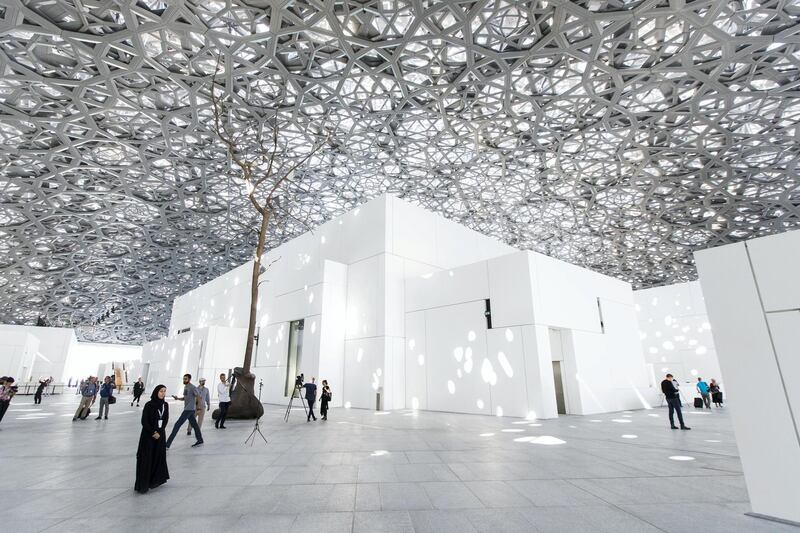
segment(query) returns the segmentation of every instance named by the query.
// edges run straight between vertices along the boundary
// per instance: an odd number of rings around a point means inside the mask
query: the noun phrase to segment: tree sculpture
[[[257,226],[257,242],[253,259],[247,339],[243,364],[233,371],[237,382],[232,392],[231,403],[227,416],[231,418],[259,418],[263,413],[263,406],[254,394],[255,376],[251,371],[257,318],[259,291],[259,278],[265,269],[262,263],[270,227],[282,217],[290,217],[292,195],[298,190],[295,180],[296,173],[331,139],[326,129],[324,116],[319,117],[304,130],[281,131],[282,117],[298,110],[285,104],[284,92],[275,84],[276,91],[259,91],[246,76],[238,86],[236,77],[227,72],[227,87],[218,80],[221,61],[220,57],[209,90],[213,113],[211,126],[216,136],[225,148],[235,179],[245,187],[245,194],[255,212],[253,219]],[[217,419],[218,410],[212,416]]]

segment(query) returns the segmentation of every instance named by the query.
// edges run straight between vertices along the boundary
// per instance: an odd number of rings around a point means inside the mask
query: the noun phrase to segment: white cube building
[[[630,284],[532,252],[521,251],[386,194],[269,252],[264,259],[270,269],[262,275],[254,372],[263,382],[263,402],[286,403],[296,374],[328,380],[334,390],[333,405],[386,410],[406,408],[521,417],[554,418],[560,413],[587,414],[648,407],[653,396],[645,368]],[[174,303],[169,338],[146,344],[143,353],[153,378],[175,387],[184,371],[208,377],[241,364],[246,335],[251,264],[246,264],[179,298]]]

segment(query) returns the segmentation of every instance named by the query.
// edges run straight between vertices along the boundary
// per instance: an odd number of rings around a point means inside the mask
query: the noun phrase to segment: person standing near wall
[[[661,383],[661,389],[665,396],[669,409],[669,418],[671,429],[679,429],[674,423],[674,414],[677,410],[677,414],[681,430],[688,430],[692,429],[685,425],[682,414],[679,391],[673,384],[674,379],[672,374],[666,374],[665,378]]]
[[[696,387],[699,394],[700,392],[705,407],[709,409],[711,408],[710,404],[709,385],[698,376]]]
[[[104,418],[108,420],[109,406],[115,385],[112,381],[110,376],[105,376],[103,383],[100,387],[100,398],[99,411],[96,420],[100,420],[102,417],[105,409],[105,414]]]
[[[16,387],[13,385],[15,381],[13,377],[4,376],[0,378],[0,420],[1,422],[9,406],[11,400],[16,393]]]
[[[133,389],[133,398],[131,405],[133,407],[134,401],[139,408],[140,398],[144,391],[144,384],[142,380],[140,376],[134,384]]]
[[[327,421],[328,405],[332,398],[332,393],[327,381],[323,379],[322,384],[321,404],[320,413],[323,421]]]
[[[34,397],[34,404],[41,404],[42,400],[42,395],[44,390],[48,383],[48,381],[43,378],[39,380],[39,384],[35,392]]]
[[[146,403],[142,412],[141,422],[142,426],[137,454],[136,477],[134,488],[138,493],[145,493],[149,490],[165,483],[169,479],[169,475],[166,458],[165,431],[169,416],[169,405],[165,402],[166,390],[165,385],[157,385],[153,391],[150,400]]]
[[[721,408],[723,402],[722,397],[722,393],[719,385],[716,380],[712,378],[709,385],[709,391],[711,394],[711,398],[716,407]]]
[[[83,382],[79,390],[81,395],[81,400],[78,408],[73,418],[73,422],[83,415],[84,419],[88,416],[88,411],[95,401],[98,389],[95,376],[90,376],[87,381]],[[82,414],[85,409],[87,411],[86,416]]]
[[[175,400],[184,401],[184,408],[180,416],[176,422],[166,443],[166,449],[169,449],[182,424],[188,420],[189,423],[195,431],[196,441],[191,447],[195,447],[203,444],[202,434],[195,417],[197,389],[191,382],[191,375],[186,373],[183,377],[183,382],[184,386],[183,397],[173,396]]]
[[[226,374],[222,373],[220,375],[220,383],[218,383],[217,388],[219,400],[219,408],[220,410],[218,418],[215,422],[215,428],[226,429],[224,424],[227,416],[227,412],[231,402],[230,397],[230,384],[226,378]]]
[[[198,427],[202,427],[205,413],[207,409],[210,409],[210,391],[205,385],[206,381],[205,378],[200,378],[197,390],[198,394],[196,402],[196,411],[195,413]],[[187,435],[191,435],[191,424],[187,430]]]
[[[310,422],[312,418],[316,421],[316,417],[313,412],[313,407],[316,400],[316,395],[317,387],[315,383],[315,377],[312,376],[311,383],[306,383],[302,386],[305,388],[305,397],[308,404],[308,422]]]

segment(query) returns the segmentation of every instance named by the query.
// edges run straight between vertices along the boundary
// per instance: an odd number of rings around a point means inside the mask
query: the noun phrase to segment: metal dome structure
[[[246,261],[252,255],[253,239],[247,202],[210,124],[209,80],[223,57],[226,86],[235,95],[281,103],[287,131],[300,131],[323,114],[333,129],[332,142],[304,167],[290,215],[277,221],[269,245],[274,246],[381,193],[390,192],[520,248],[532,249],[645,287],[694,279],[692,251],[796,227],[800,213],[800,0],[606,0],[466,1],[446,0],[224,1],[4,0],[0,10],[0,322],[33,323],[42,315],[51,323],[78,326],[85,340],[139,343],[165,333],[172,298]]]

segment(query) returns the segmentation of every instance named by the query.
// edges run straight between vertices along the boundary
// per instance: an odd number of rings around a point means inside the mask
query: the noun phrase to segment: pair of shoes
[[[192,446],[192,447],[196,447],[202,445],[204,441],[199,441],[195,442]]]
[[[313,420],[315,421],[318,419],[315,417],[313,417]]]
[[[691,428],[687,426],[681,426],[680,429],[683,430],[691,430]]]
[[[133,406],[133,402],[131,402],[131,406]]]
[[[99,416],[94,420],[101,420],[101,418],[103,417]]]
[[[220,429],[227,429],[224,425],[220,425],[222,426],[219,426]]]
[[[671,429],[675,430],[676,429],[680,429],[676,426],[672,425],[671,428]]]
[[[310,422],[311,421],[310,416],[307,420],[307,422]]]

